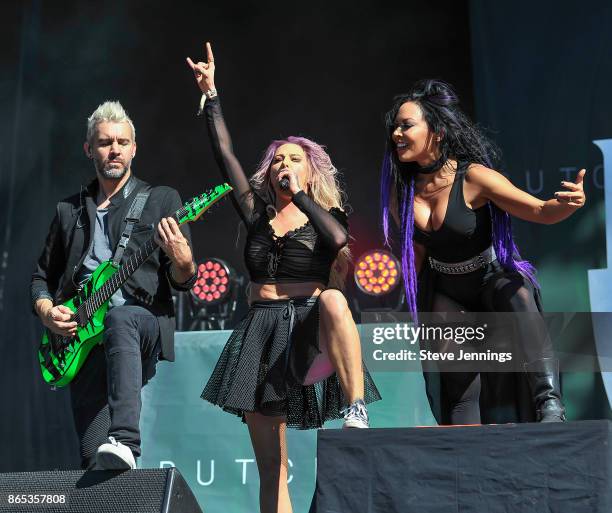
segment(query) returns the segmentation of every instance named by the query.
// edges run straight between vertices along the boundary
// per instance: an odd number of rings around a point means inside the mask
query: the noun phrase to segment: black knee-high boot
[[[563,405],[559,377],[559,363],[557,359],[553,358],[545,358],[524,364],[536,409],[536,418],[538,422],[561,422],[566,420],[565,415],[565,409]]]

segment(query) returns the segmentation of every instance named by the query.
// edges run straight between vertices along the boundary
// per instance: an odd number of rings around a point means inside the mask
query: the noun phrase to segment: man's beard
[[[127,172],[128,168],[124,166],[119,168],[112,167],[114,168],[104,168],[99,171],[101,176],[106,179],[121,179]]]
[[[130,160],[122,164],[121,167],[107,167],[101,162],[94,161],[95,167],[97,172],[105,179],[111,179],[115,180],[123,178],[130,168],[131,162],[131,158]]]

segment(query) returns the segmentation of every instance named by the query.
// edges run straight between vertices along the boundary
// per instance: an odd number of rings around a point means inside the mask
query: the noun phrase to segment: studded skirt
[[[265,415],[286,417],[288,428],[307,429],[321,427],[326,420],[341,418],[340,410],[347,405],[336,373],[326,379],[310,385],[304,385],[304,380],[315,358],[319,353],[319,301],[316,297],[300,297],[284,300],[260,301],[253,303],[247,314],[230,336],[201,397],[227,411],[243,418],[246,412],[258,412]],[[367,369],[363,365],[366,404],[380,399],[380,395]]]

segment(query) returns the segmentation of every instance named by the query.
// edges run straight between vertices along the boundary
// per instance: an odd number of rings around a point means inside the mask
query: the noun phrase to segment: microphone
[[[279,185],[280,189],[284,191],[290,190],[289,189],[289,187],[290,183],[288,178],[286,177],[284,177],[280,180]]]

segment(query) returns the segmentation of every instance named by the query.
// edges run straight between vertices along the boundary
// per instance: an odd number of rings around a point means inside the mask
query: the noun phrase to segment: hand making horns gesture
[[[206,46],[207,62],[201,62],[194,63],[188,56],[186,60],[193,71],[198,85],[200,89],[203,93],[215,89],[214,80],[214,75],[215,69],[214,58],[211,46],[209,42],[206,42]]]

